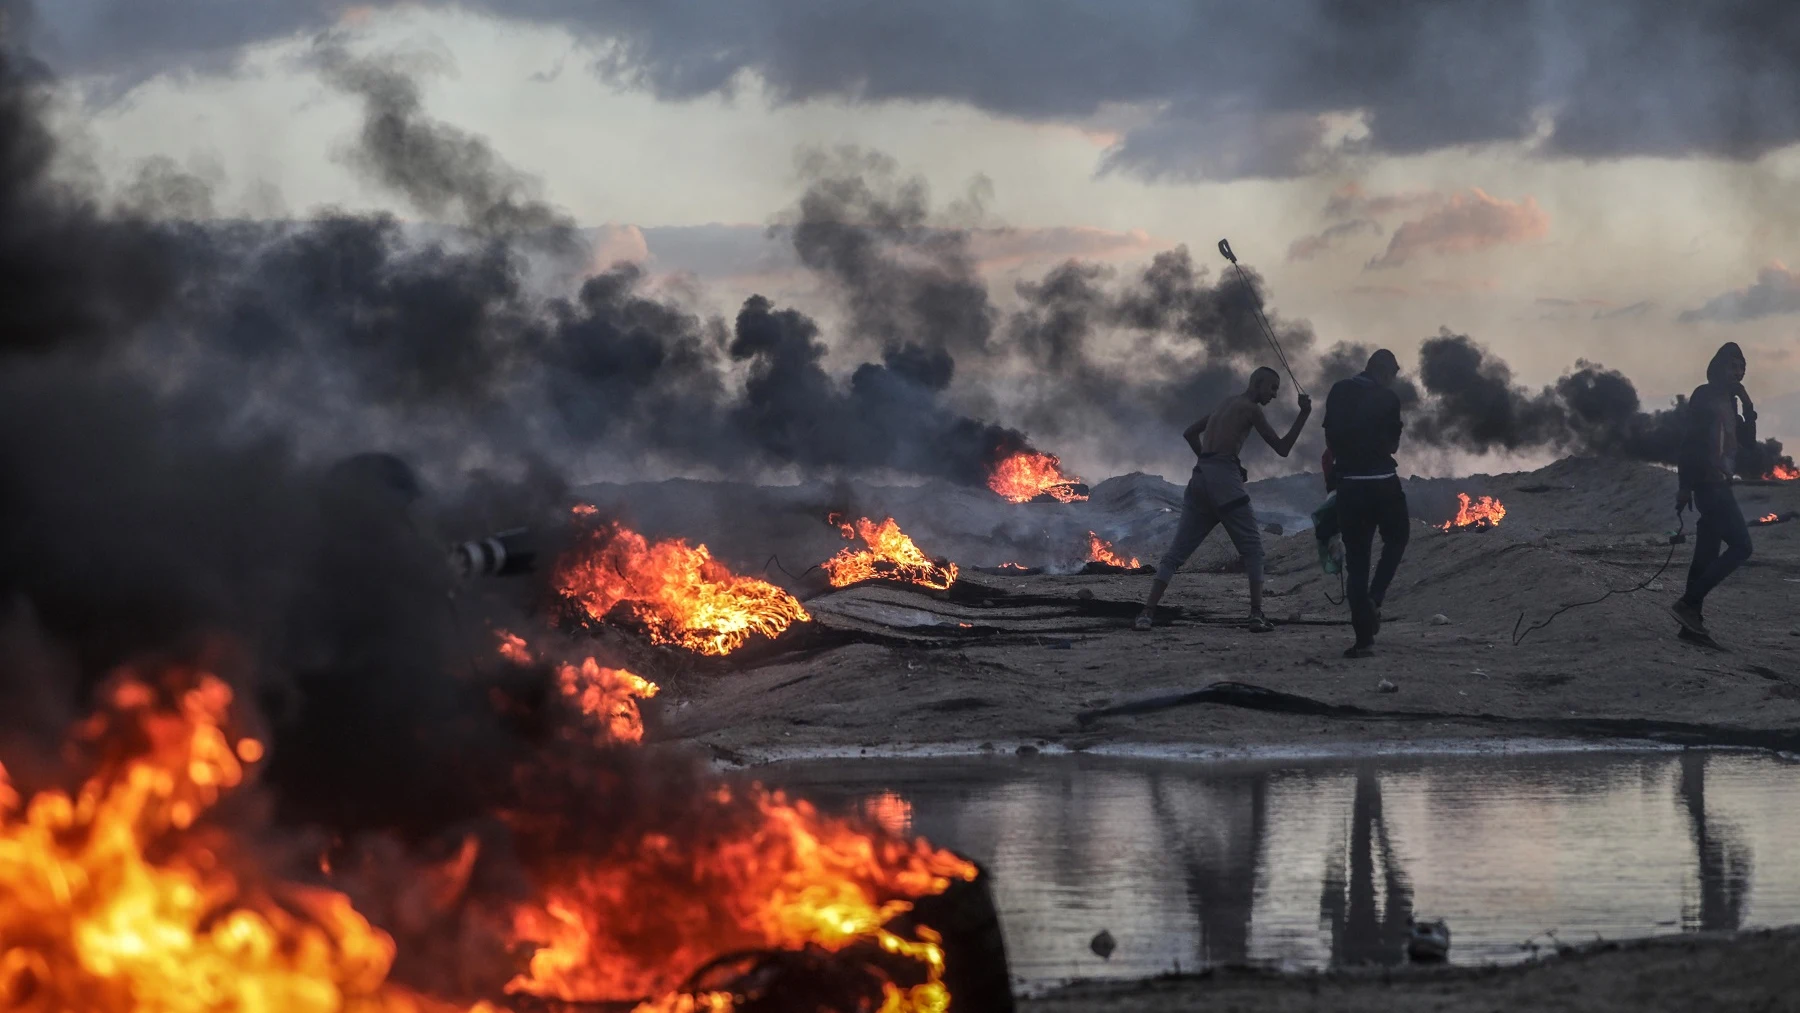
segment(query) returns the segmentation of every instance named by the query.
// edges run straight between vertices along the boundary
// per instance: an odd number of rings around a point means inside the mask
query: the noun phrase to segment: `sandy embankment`
[[[1242,575],[1213,571],[1233,555],[1221,535],[1202,551],[1170,592],[1168,622],[1147,634],[1132,632],[1126,618],[1148,584],[1145,576],[969,577],[992,591],[948,597],[873,591],[854,609],[813,597],[814,610],[838,635],[813,641],[813,650],[713,666],[648,655],[644,664],[667,689],[654,716],[663,737],[694,741],[728,764],[755,764],[790,757],[1018,749],[1142,751],[1194,755],[1566,746],[1636,734],[1672,741],[1800,746],[1800,522],[1755,528],[1756,557],[1708,601],[1708,616],[1727,654],[1681,642],[1665,608],[1680,590],[1692,546],[1677,546],[1666,574],[1650,589],[1570,612],[1514,645],[1515,621],[1531,624],[1566,604],[1637,584],[1669,558],[1674,475],[1659,469],[1618,462],[1562,462],[1538,472],[1444,483],[1502,497],[1510,513],[1492,533],[1445,535],[1419,521],[1391,597],[1378,658],[1356,662],[1340,656],[1349,639],[1335,579],[1320,574],[1309,532],[1269,539],[1269,614],[1279,629],[1259,636],[1237,627],[1247,604]],[[1196,1008],[1250,1010],[1613,1010],[1800,1009],[1800,934],[1784,931],[1719,942],[1685,937],[1514,969],[1286,976],[1224,971],[1206,978],[1081,989],[1024,1004],[1032,1013],[1152,1013]],[[1209,704],[1077,724],[1081,711],[1225,679],[1328,704],[1357,706],[1384,715],[1294,714]],[[1139,501],[1144,523],[1138,533],[1111,531],[1125,550],[1147,559],[1159,552],[1173,518]],[[1740,501],[1750,516],[1800,511],[1800,484],[1739,488]],[[900,518],[932,550],[929,515]],[[949,532],[940,539],[954,547],[978,544]],[[1397,693],[1377,692],[1382,678],[1398,684]]]

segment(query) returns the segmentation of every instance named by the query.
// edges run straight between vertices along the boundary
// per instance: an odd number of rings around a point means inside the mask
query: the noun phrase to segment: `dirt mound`
[[[1227,539],[1216,533],[1175,581],[1152,633],[1133,633],[1129,622],[1149,584],[1148,576],[978,573],[976,567],[1010,560],[1041,565],[1054,547],[1098,532],[1147,562],[1162,552],[1178,515],[1180,488],[1150,476],[1125,476],[1094,485],[1090,501],[1065,506],[992,502],[982,490],[853,486],[764,489],[683,484],[612,488],[616,506],[669,531],[766,559],[768,538],[791,537],[806,544],[782,556],[790,570],[823,559],[843,543],[821,518],[833,499],[854,498],[859,512],[893,514],[924,549],[964,564],[964,578],[945,592],[876,585],[831,591],[810,574],[806,598],[817,619],[786,654],[779,645],[702,670],[662,672],[665,734],[702,740],[729,757],[756,759],[807,751],[912,750],[989,743],[1080,748],[1142,746],[1201,751],[1559,735],[1581,718],[1675,721],[1722,728],[1800,728],[1800,676],[1790,662],[1800,640],[1793,609],[1800,586],[1800,522],[1755,528],[1756,557],[1708,601],[1708,616],[1729,654],[1681,642],[1665,609],[1684,581],[1692,544],[1670,546],[1675,478],[1668,470],[1621,462],[1566,460],[1532,473],[1407,482],[1415,519],[1410,547],[1389,597],[1377,658],[1366,662],[1341,657],[1350,636],[1338,578],[1322,574],[1310,531],[1268,537],[1268,614],[1278,629],[1262,636],[1242,629],[1248,591]],[[1225,679],[1330,704],[1371,705],[1427,716],[1408,723],[1283,715],[1209,705],[1074,726],[1076,713]],[[1507,517],[1489,532],[1442,532],[1458,492],[1501,498]],[[1800,484],[1739,488],[1748,515],[1800,512]],[[1667,562],[1667,571],[1649,589],[1562,614],[1514,645],[1514,630],[1551,618],[1560,608],[1642,583]],[[1321,489],[1302,477],[1253,487],[1265,500],[1283,494],[1309,508]],[[1399,686],[1399,697],[1374,696],[1383,678]]]

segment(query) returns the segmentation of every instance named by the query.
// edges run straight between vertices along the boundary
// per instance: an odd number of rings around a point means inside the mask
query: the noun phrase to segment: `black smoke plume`
[[[1687,399],[1678,396],[1671,407],[1644,412],[1634,384],[1621,373],[1584,359],[1554,383],[1534,392],[1514,382],[1508,365],[1467,336],[1444,331],[1420,345],[1419,377],[1431,399],[1412,414],[1408,436],[1432,446],[1477,452],[1545,450],[1627,458],[1670,465],[1678,463]],[[1759,478],[1779,464],[1793,465],[1778,439],[1766,438],[1740,452],[1738,467],[1744,478]]]

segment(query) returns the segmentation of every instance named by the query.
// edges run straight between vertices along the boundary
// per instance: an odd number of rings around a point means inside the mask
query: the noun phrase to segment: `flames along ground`
[[[1137,569],[1142,565],[1136,557],[1127,558],[1118,554],[1111,543],[1101,539],[1095,532],[1089,531],[1089,561],[1130,569]]]
[[[810,615],[793,595],[763,580],[737,575],[713,558],[705,545],[691,546],[679,539],[654,542],[616,523],[595,521],[596,509],[582,505],[573,511],[580,529],[576,545],[558,561],[555,578],[558,591],[597,622],[623,603],[645,628],[652,642],[678,646],[706,655],[723,656],[739,648],[753,635],[775,638],[795,622],[811,621]]]
[[[1455,517],[1439,526],[1442,531],[1483,530],[1498,525],[1505,516],[1506,510],[1500,501],[1490,496],[1482,496],[1474,500],[1467,494],[1458,492],[1459,508]]]
[[[238,1010],[252,1013],[498,1013],[497,997],[432,995],[389,980],[398,953],[394,937],[370,922],[331,881],[307,882],[263,868],[249,837],[209,814],[227,794],[240,789],[266,751],[260,740],[231,735],[233,692],[211,672],[171,666],[152,676],[126,669],[109,681],[95,714],[75,728],[70,746],[93,758],[78,789],[45,788],[23,798],[0,765],[0,1008],[49,1013],[134,1013]],[[716,782],[703,789],[704,824],[624,836],[606,853],[573,852],[528,868],[529,897],[471,903],[461,916],[505,923],[508,943],[537,949],[505,992],[582,1001],[642,999],[641,1013],[731,1010],[729,994],[679,992],[684,978],[708,960],[733,950],[817,947],[833,953],[864,943],[918,968],[912,980],[882,980],[882,1013],[923,1013],[947,1009],[943,950],[928,927],[904,935],[887,927],[916,897],[942,892],[953,879],[973,880],[974,866],[924,842],[823,813],[777,792]],[[592,726],[592,746],[619,748],[643,735],[635,700],[655,694],[655,685],[590,660],[557,666],[559,690]],[[386,869],[380,873],[466,888],[479,851],[471,838],[444,870]],[[498,653],[513,664],[531,664],[535,653],[520,636],[504,634]]]
[[[1060,460],[1056,455],[1023,449],[995,463],[988,481],[989,488],[1004,499],[1014,503],[1026,503],[1041,495],[1048,495],[1060,502],[1066,503],[1087,500],[1087,496],[1072,488],[1080,483],[1080,478],[1062,473]]]
[[[957,580],[958,566],[952,562],[940,565],[925,554],[890,516],[879,523],[861,517],[853,525],[836,513],[827,518],[847,540],[861,539],[867,548],[859,550],[848,546],[821,565],[833,587],[843,587],[863,580],[883,579],[916,584],[933,589],[946,590]]]

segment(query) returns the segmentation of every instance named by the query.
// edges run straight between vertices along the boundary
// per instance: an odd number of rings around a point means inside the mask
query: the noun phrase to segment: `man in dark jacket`
[[[1389,388],[1400,372],[1394,353],[1382,348],[1371,356],[1363,373],[1334,385],[1327,398],[1323,427],[1333,462],[1337,514],[1345,550],[1346,588],[1356,640],[1344,654],[1353,658],[1369,657],[1380,625],[1380,606],[1397,570],[1409,537],[1410,521],[1407,503],[1394,458],[1403,428],[1399,397]],[[1370,567],[1374,535],[1379,531],[1383,548],[1371,580]]]
[[[1673,615],[1689,633],[1707,636],[1701,609],[1706,595],[1752,555],[1752,546],[1746,521],[1730,487],[1740,447],[1755,443],[1755,411],[1742,383],[1746,373],[1746,361],[1737,343],[1723,344],[1707,367],[1707,382],[1696,389],[1686,406],[1679,466],[1678,512],[1693,506],[1698,510],[1694,554],[1683,596],[1670,606]],[[1743,418],[1738,413],[1738,402],[1742,402]]]

